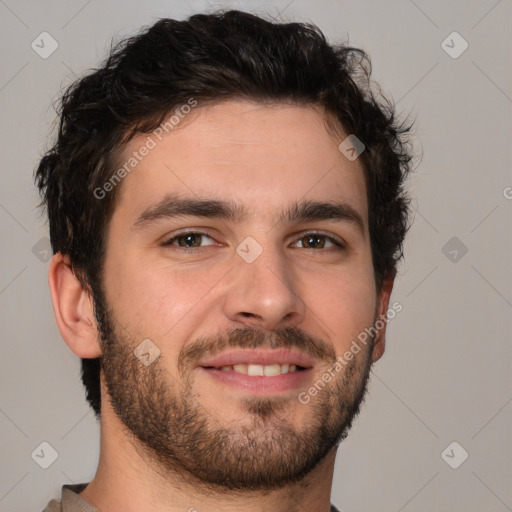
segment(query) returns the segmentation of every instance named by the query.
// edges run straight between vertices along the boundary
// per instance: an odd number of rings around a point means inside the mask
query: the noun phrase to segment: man
[[[157,512],[194,511],[328,512],[336,452],[363,400],[371,365],[384,354],[386,319],[397,309],[390,296],[407,226],[407,198],[402,188],[412,160],[404,135],[410,129],[396,122],[391,104],[371,93],[369,61],[362,50],[328,44],[319,30],[311,25],[273,23],[246,13],[231,11],[190,17],[187,21],[163,20],[116,48],[102,68],[76,82],[63,97],[58,141],[37,167],[36,179],[47,208],[54,254],[49,269],[49,283],[57,325],[69,348],[81,358],[87,398],[101,423],[101,450],[96,476],[87,484],[63,486],[61,500],[52,500],[45,511]]]

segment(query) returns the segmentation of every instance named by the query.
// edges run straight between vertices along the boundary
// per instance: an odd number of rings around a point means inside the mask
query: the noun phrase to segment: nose
[[[287,263],[285,255],[278,249],[264,247],[263,251],[251,264],[235,254],[235,267],[230,274],[230,283],[224,305],[226,316],[233,322],[240,324],[257,326],[270,331],[287,326],[296,326],[303,321],[306,309],[304,301],[300,296],[298,288],[299,284],[291,266]]]

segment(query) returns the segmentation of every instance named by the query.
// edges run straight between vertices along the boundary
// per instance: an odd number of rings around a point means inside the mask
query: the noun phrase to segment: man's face
[[[123,181],[109,228],[102,289],[110,312],[101,321],[104,377],[113,408],[125,426],[136,437],[141,449],[159,468],[232,489],[257,489],[279,487],[304,477],[345,435],[362,399],[374,353],[370,342],[305,405],[297,397],[320,379],[359,334],[375,322],[377,301],[368,228],[368,210],[363,169],[357,160],[349,161],[337,150],[341,139],[326,130],[321,109],[283,105],[265,106],[243,101],[229,101],[196,109],[181,124],[157,143]],[[236,203],[239,218],[212,216],[219,208],[203,207],[202,214],[170,216],[172,208],[165,201],[172,198]],[[304,202],[344,204],[344,214],[329,219],[333,209],[311,208],[307,217],[291,216]],[[160,351],[160,356],[146,366],[133,352],[146,339]],[[120,166],[149,139],[141,134],[127,145]]]

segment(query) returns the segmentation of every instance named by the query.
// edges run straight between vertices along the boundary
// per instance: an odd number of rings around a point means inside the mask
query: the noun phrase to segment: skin
[[[327,353],[343,354],[361,332],[387,311],[394,280],[387,278],[381,290],[376,290],[368,228],[368,208],[363,170],[358,160],[348,161],[337,148],[346,135],[327,130],[321,108],[277,104],[264,106],[243,100],[230,100],[194,109],[179,126],[163,138],[122,182],[108,233],[103,285],[116,333],[116,339],[131,349],[149,337],[162,352],[157,362],[145,368],[132,358],[133,390],[145,373],[161,368],[160,380],[176,391],[187,383],[190,397],[213,425],[236,431],[245,428],[260,434],[263,443],[268,428],[284,420],[298,433],[307,436],[305,428],[313,425],[317,408],[340,392],[349,393],[366,384],[366,370],[384,354],[385,326],[377,333],[372,346],[354,356],[354,375],[342,369],[327,387],[307,404],[300,403],[296,395],[308,387],[283,394],[284,399],[262,423],[248,406],[246,393],[215,381],[190,365],[180,372],[178,366],[179,355],[205,337],[214,344],[220,334],[239,328],[253,328],[268,334],[287,327],[296,328],[321,341]],[[158,464],[150,450],[133,436],[114,409],[103,373],[100,458],[96,476],[80,496],[101,511],[183,511],[195,508],[199,511],[328,511],[337,444],[303,478],[274,489],[236,491],[208,486]],[[73,275],[68,259],[57,253],[50,263],[49,282],[57,325],[68,346],[78,357],[100,357],[103,349],[92,299]],[[242,222],[187,217],[163,219],[140,231],[132,228],[141,213],[171,192],[201,198],[235,200],[247,207],[251,214]],[[276,223],[276,214],[297,200],[344,201],[359,213],[365,225],[362,233],[354,223],[325,220],[298,224]],[[189,253],[159,245],[185,228],[208,233],[200,249]],[[308,248],[300,240],[312,230],[345,242],[343,250],[327,242],[325,248]],[[235,252],[236,247],[250,235],[264,250],[250,265]],[[310,374],[308,386],[317,381],[332,364],[319,358]],[[142,145],[148,135],[138,136],[126,145],[125,157]],[[341,419],[336,407],[330,407],[333,423]],[[141,396],[149,390],[140,384]]]

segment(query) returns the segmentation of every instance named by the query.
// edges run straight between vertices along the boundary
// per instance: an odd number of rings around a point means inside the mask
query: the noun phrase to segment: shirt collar
[[[62,512],[97,512],[99,511],[77,494],[84,490],[88,483],[82,483],[80,484],[68,484],[62,486],[62,493],[61,502]]]

